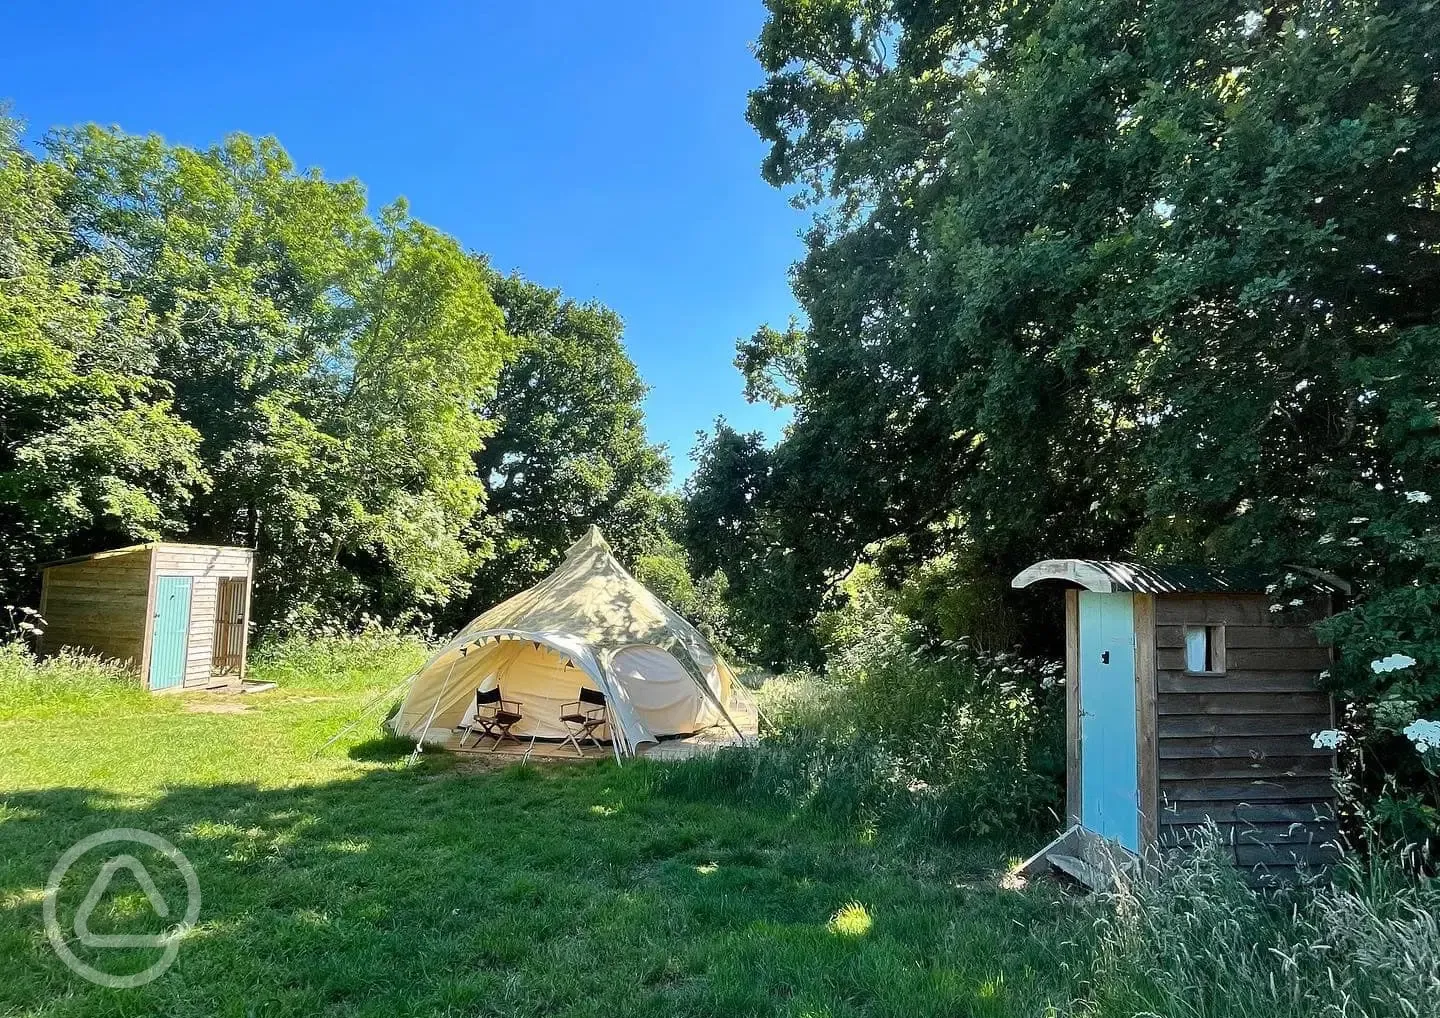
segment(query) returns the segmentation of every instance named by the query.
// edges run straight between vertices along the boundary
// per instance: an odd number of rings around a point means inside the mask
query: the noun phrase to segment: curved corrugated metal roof
[[[1148,565],[1126,562],[1080,559],[1052,559],[1039,562],[1024,570],[1012,580],[1012,587],[1023,588],[1043,581],[1056,581],[1073,583],[1092,591],[1149,593],[1153,594],[1210,593],[1262,594],[1283,578],[1272,572],[1243,568],[1214,568],[1184,565]],[[1349,586],[1337,578],[1304,567],[1286,567],[1315,589],[1330,592],[1348,593]]]

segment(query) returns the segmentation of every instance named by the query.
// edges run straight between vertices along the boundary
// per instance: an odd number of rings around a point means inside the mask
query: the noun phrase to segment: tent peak
[[[566,553],[566,558],[578,553],[591,550],[602,550],[607,553],[611,552],[611,548],[598,527],[592,524],[581,538],[574,543]]]

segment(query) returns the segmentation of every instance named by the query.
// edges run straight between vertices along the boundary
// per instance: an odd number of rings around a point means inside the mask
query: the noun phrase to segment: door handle
[[[1107,651],[1102,651],[1101,658],[1101,663],[1107,665],[1110,663],[1110,653],[1107,649]]]

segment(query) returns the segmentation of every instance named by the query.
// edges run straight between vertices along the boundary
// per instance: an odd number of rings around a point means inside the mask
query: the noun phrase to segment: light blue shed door
[[[1132,594],[1079,592],[1079,648],[1082,797],[1082,820],[1086,827],[1137,852],[1139,847],[1135,656]]]
[[[191,606],[192,578],[187,576],[158,576],[156,580],[156,588],[149,675],[150,689],[162,689],[176,687],[183,683],[185,667]]]

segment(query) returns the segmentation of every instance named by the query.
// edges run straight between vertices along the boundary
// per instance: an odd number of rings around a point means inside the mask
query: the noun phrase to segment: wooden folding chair
[[[501,742],[507,738],[520,745],[520,739],[513,735],[509,729],[523,719],[522,702],[503,698],[500,688],[496,688],[486,691],[476,690],[474,717],[471,723],[463,728],[460,743],[462,749],[465,736],[472,733],[477,735],[477,748],[481,739],[488,736],[496,740],[488,752],[494,752]]]
[[[598,690],[580,688],[577,700],[562,705],[560,719],[565,725],[569,733],[566,741],[573,745],[580,756],[584,756],[581,740],[587,739],[598,748],[604,748],[594,733],[608,721],[608,710],[605,694]]]

